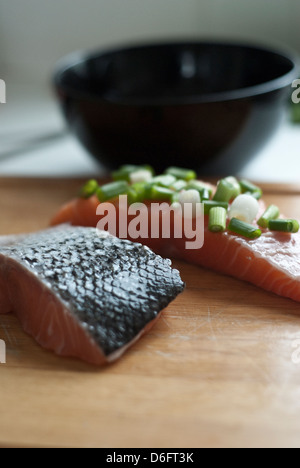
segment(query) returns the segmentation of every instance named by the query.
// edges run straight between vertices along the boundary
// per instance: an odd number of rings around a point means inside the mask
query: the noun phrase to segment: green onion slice
[[[268,224],[268,228],[272,231],[286,232],[289,233],[295,233],[299,231],[299,223],[297,220],[291,219],[278,219],[274,220],[269,220]]]
[[[240,184],[236,178],[232,176],[229,176],[225,178],[226,181],[232,184],[233,188],[233,198],[235,198],[239,195],[241,194],[241,189]]]
[[[244,194],[246,194],[251,196],[258,200],[261,199],[262,195],[262,191],[251,192],[248,191],[243,193]]]
[[[236,218],[232,218],[228,226],[228,230],[235,233],[250,239],[254,239],[260,237],[262,233],[261,230],[253,225],[244,222],[239,220]]]
[[[300,123],[300,106],[299,102],[297,103],[293,103],[292,106],[292,122],[295,123]]]
[[[236,191],[235,185],[231,182],[225,179],[221,179],[218,183],[216,192],[213,198],[214,201],[217,201],[228,202],[235,197]]]
[[[151,185],[150,198],[152,200],[166,200],[171,202],[173,201],[174,191],[164,187],[161,187],[157,185],[153,185],[152,187]]]
[[[169,167],[169,168],[165,170],[165,174],[169,174],[173,176],[177,179],[181,179],[184,180],[188,182],[188,181],[196,179],[197,175],[195,171],[194,170],[176,167]]]
[[[130,187],[127,194],[128,200],[128,204],[130,205],[134,203],[141,202],[142,200],[140,198],[138,193],[134,188]]]
[[[139,182],[132,184],[131,188],[137,193],[138,200],[136,201],[140,202],[144,201],[146,197],[146,189],[147,183],[142,182]]]
[[[174,203],[179,202],[180,196],[180,192],[174,192],[172,197],[171,202]]]
[[[201,195],[201,201],[205,201],[206,199],[206,201],[210,200],[210,195],[211,197],[210,191],[207,189],[205,187],[200,195]]]
[[[178,192],[186,188],[187,186],[187,182],[183,181],[185,180],[176,180],[169,188],[177,192]]]
[[[152,167],[148,165],[123,165],[116,171],[112,172],[112,177],[114,181],[125,181],[129,182],[130,178],[130,174],[131,174],[140,170],[149,170],[154,175],[154,171]]]
[[[105,185],[101,187],[99,187],[96,193],[98,198],[100,202],[104,202],[108,200],[112,199],[120,195],[127,194],[129,190],[129,186],[127,182],[125,181],[116,181],[118,182],[113,182]]]
[[[275,205],[270,205],[265,211],[258,221],[258,225],[263,228],[268,228],[268,224],[270,220],[274,220],[278,218],[280,213],[279,208]]]
[[[206,197],[208,192],[209,196],[208,198],[209,200],[212,195],[213,191],[211,187],[208,185],[197,180],[192,180],[194,181],[190,181],[187,186],[187,190],[189,189],[193,189],[198,191],[201,195],[202,200],[207,198],[203,198],[203,196],[204,192]]]
[[[99,185],[97,181],[93,179],[86,182],[86,183],[81,189],[79,194],[81,198],[87,199],[94,195],[98,189]]]
[[[168,188],[173,185],[176,181],[176,179],[173,175],[167,174],[165,175],[160,175],[155,177],[150,181],[149,182],[150,184]]]
[[[225,209],[227,212],[229,204],[226,202],[219,202],[211,200],[205,200],[203,201],[204,209],[204,214],[207,215],[208,215],[211,209],[215,207],[221,207]]]
[[[212,207],[209,213],[209,230],[212,232],[222,232],[225,230],[226,226],[226,218],[227,212],[225,208],[221,207]]]
[[[248,180],[243,179],[240,181],[240,185],[242,193],[250,192],[251,195],[258,199],[260,199],[261,198],[263,193],[262,192],[261,188],[257,186]]]

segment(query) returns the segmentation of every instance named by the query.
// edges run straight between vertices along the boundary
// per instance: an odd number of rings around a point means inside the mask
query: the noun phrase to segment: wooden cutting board
[[[60,358],[42,349],[22,331],[18,322],[13,316],[0,316],[0,339],[5,340],[7,347],[7,364],[0,364],[0,446],[14,446],[35,447],[43,446],[98,447],[167,447],[300,446],[300,365],[295,346],[300,346],[300,304],[273,295],[248,284],[179,262],[175,262],[188,286],[187,290],[169,307],[155,327],[115,364],[104,368],[96,368],[71,359]],[[82,181],[75,180],[1,179],[0,184],[0,201],[1,211],[0,234],[27,232],[46,227],[50,218],[61,204],[75,194]],[[300,218],[300,187],[265,185],[266,201],[279,204],[287,215]]]

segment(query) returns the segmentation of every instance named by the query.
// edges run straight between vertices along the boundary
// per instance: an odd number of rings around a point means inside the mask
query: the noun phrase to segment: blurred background
[[[272,46],[276,45],[292,47],[300,53],[300,34],[299,30],[300,0],[102,0],[0,0],[0,78],[7,82],[7,104],[0,104],[0,175],[88,175],[92,173],[101,173],[101,168],[92,160],[75,140],[64,132],[64,124],[51,87],[51,77],[57,60],[66,54],[79,49],[90,49],[134,42],[171,38],[213,38],[240,39]],[[296,181],[295,165],[299,165],[298,154],[300,143],[300,126],[291,125],[288,117],[266,148],[244,168],[241,174],[254,179]],[[286,161],[284,169],[278,170],[277,158],[284,156]],[[270,172],[270,163],[274,169]]]

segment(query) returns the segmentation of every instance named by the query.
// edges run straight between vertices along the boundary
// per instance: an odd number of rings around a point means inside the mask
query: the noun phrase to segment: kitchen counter
[[[6,364],[0,364],[0,447],[159,447],[299,447],[300,417],[299,389],[300,385],[300,324],[299,303],[272,294],[247,283],[177,261],[173,265],[179,269],[187,288],[164,312],[151,331],[131,347],[120,360],[109,366],[98,368],[77,360],[59,357],[41,347],[23,331],[15,315],[0,315],[0,338],[6,342],[7,351]],[[0,179],[0,200],[5,200],[1,207],[0,234],[25,232],[45,228],[60,204],[74,196],[83,181],[75,179],[6,179]],[[263,185],[266,203],[278,203],[287,215],[300,218],[300,187],[269,185]]]

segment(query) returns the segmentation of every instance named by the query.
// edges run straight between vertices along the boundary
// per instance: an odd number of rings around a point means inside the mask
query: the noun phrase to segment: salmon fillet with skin
[[[265,230],[260,238],[251,240],[235,235],[227,231],[220,233],[211,233],[208,229],[208,216],[205,216],[204,246],[198,250],[185,250],[186,239],[138,239],[138,241],[146,244],[156,252],[163,256],[180,259],[251,283],[275,294],[300,301],[300,232],[294,234],[276,233]],[[53,225],[66,222],[76,225],[85,225],[96,226],[99,218],[95,213],[99,202],[95,196],[87,200],[79,199],[73,200],[62,207],[52,221]],[[261,200],[259,217],[266,208]]]
[[[116,238],[105,232],[100,232],[93,228],[63,226],[25,236],[0,238],[0,314],[15,312],[25,331],[32,336],[42,346],[60,355],[79,358],[90,363],[99,365],[114,361],[155,323],[161,312],[185,288],[177,270],[171,268],[171,261],[162,259],[145,246]]]

